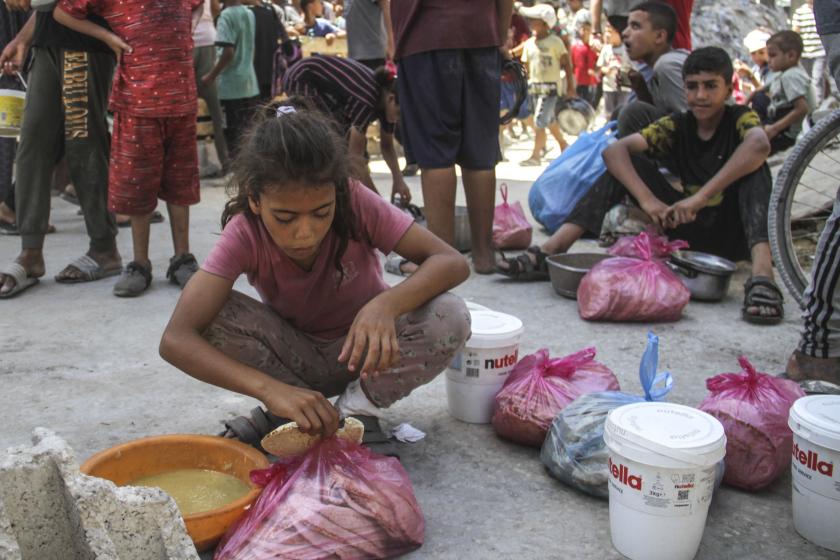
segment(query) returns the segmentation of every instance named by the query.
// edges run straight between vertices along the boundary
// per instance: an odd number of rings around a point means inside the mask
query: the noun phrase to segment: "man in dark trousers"
[[[422,172],[421,181],[429,230],[451,244],[455,242],[454,213],[457,179],[454,165],[461,167],[471,227],[473,266],[477,273],[493,273],[495,266],[491,237],[495,198],[495,167],[500,155],[498,141],[501,58],[500,48],[505,38],[500,31],[509,29],[513,0],[402,0],[391,5],[395,42],[395,58],[398,62],[398,89],[407,146],[414,156]]]
[[[15,261],[0,268],[0,298],[10,297],[35,284],[45,273],[43,245],[48,226],[53,168],[65,154],[70,173],[84,216],[90,243],[89,251],[64,268],[56,277],[56,282],[73,283],[92,281],[121,273],[122,263],[116,244],[117,229],[114,216],[107,211],[109,144],[106,109],[116,59],[109,47],[101,42],[74,32],[58,24],[49,10],[34,13],[14,40],[7,45],[0,56],[0,63],[7,74],[17,71],[31,45],[34,50],[22,127],[16,159],[16,209],[22,249]],[[6,5],[13,9],[29,9],[29,0],[9,0]],[[94,22],[104,26],[104,20]]]

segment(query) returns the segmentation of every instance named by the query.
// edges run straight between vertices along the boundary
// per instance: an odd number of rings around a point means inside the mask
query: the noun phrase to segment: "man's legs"
[[[114,67],[111,54],[74,51],[64,51],[63,70],[63,98],[65,117],[65,151],[69,174],[76,191],[83,214],[90,243],[88,254],[107,273],[115,273],[121,269],[122,261],[116,245],[117,226],[114,217],[108,210],[107,204],[110,143],[106,117],[106,111]],[[76,266],[70,264],[56,278],[65,281],[83,279],[84,275]]]
[[[492,232],[495,204],[495,194],[496,180],[495,169],[485,170],[470,170],[462,168],[462,174],[470,224],[473,266],[477,273],[489,273],[495,271],[495,264],[494,251],[492,243]]]
[[[424,210],[428,229],[448,244],[454,246],[455,240],[454,211],[456,196],[457,178],[454,166],[446,168],[436,169],[421,169],[421,182],[424,204]]]
[[[53,169],[63,150],[62,127],[63,115],[61,99],[61,52],[56,48],[35,48],[24,109],[23,122],[16,160],[15,208],[22,249],[16,260],[26,271],[29,277],[36,278],[44,275],[45,269],[42,250],[50,213],[50,189]],[[9,293],[14,287],[14,281],[10,276],[0,275],[0,293]]]

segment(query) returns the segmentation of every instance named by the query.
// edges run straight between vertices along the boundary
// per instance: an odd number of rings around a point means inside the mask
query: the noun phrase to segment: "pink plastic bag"
[[[491,422],[495,430],[501,437],[526,445],[541,447],[553,420],[561,410],[579,396],[593,392],[619,390],[619,382],[613,373],[604,365],[594,360],[596,348],[589,348],[562,358],[549,359],[548,349],[541,349],[534,354],[528,355],[518,362],[495,399],[494,412]]]
[[[314,560],[339,558],[358,559],[390,558],[415,550],[422,545],[425,525],[423,515],[414,495],[410,480],[398,459],[377,455],[356,443],[336,438],[331,438],[321,442],[300,457],[276,463],[269,469],[251,472],[252,481],[266,486],[255,504],[237,524],[230,529],[215,552],[214,560]]]
[[[684,241],[668,242],[666,238],[643,232],[637,236],[620,239],[611,249],[609,253],[620,256],[604,260],[594,266],[582,279],[577,294],[580,317],[589,320],[636,321],[648,322],[675,321],[679,319],[690,298],[690,293],[678,276],[661,260],[677,249],[687,247]]]
[[[724,483],[748,490],[757,490],[767,486],[789,467],[792,447],[792,433],[787,423],[790,408],[797,399],[805,395],[797,383],[756,371],[747,358],[742,356],[738,360],[742,369],[741,373],[724,373],[707,379],[706,385],[710,393],[700,405],[700,409],[716,417],[723,425],[727,439]]]
[[[508,193],[508,186],[503,183],[500,187],[503,202],[495,207],[492,234],[492,240],[495,247],[499,249],[526,249],[530,246],[532,238],[532,228],[525,215],[521,205],[518,201],[511,204],[507,203]]]

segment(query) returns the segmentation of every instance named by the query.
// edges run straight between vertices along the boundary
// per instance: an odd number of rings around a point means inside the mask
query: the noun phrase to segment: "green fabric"
[[[253,97],[259,95],[259,89],[253,63],[254,55],[255,19],[253,12],[245,6],[234,6],[223,10],[217,21],[217,35],[216,42],[219,47],[218,56],[221,57],[224,45],[231,45],[235,48],[233,60],[218,77],[217,86],[219,99],[224,100],[240,99]]]

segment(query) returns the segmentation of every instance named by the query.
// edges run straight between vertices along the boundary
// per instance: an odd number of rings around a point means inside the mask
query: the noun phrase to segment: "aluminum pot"
[[[694,251],[678,251],[671,256],[668,262],[669,267],[674,270],[691,293],[691,298],[700,301],[719,301],[725,298],[728,292],[731,278],[736,269],[736,265],[727,259],[706,253]]]
[[[576,299],[577,289],[584,275],[599,262],[612,257],[608,254],[590,253],[565,253],[551,256],[547,258],[549,274],[553,289],[560,295],[572,299]]]
[[[455,235],[454,242],[454,247],[460,252],[465,253],[471,251],[471,234],[469,218],[466,206],[455,206],[454,225],[454,231]],[[410,204],[408,207],[403,209],[411,213],[418,224],[427,227],[424,208],[418,208]]]

